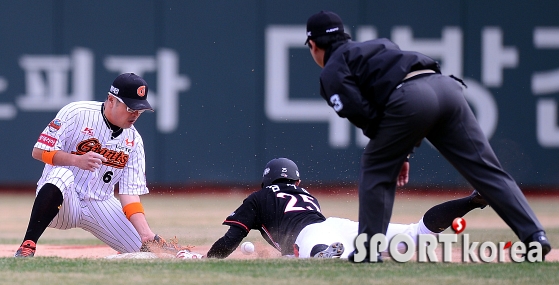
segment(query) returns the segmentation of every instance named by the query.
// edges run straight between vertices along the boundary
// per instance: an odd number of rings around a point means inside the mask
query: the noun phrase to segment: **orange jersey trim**
[[[250,230],[247,226],[237,221],[227,220],[226,220],[222,223],[228,223],[235,224],[240,226],[246,230],[248,233]]]

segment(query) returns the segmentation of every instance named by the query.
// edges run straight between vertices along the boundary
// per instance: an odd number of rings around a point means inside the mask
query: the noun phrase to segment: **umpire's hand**
[[[409,180],[409,168],[410,166],[408,161],[405,161],[403,165],[397,179],[397,186],[403,186],[407,184]]]

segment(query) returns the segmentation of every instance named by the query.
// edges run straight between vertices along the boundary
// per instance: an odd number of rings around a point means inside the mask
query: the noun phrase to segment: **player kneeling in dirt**
[[[38,182],[36,196],[23,242],[16,252],[14,257],[33,257],[36,250],[36,243],[47,227],[59,229],[81,228],[89,232],[112,248],[121,253],[136,252],[150,244],[161,244],[165,241],[152,232],[145,218],[140,196],[148,193],[145,176],[145,157],[143,139],[133,125],[145,110],[153,111],[147,100],[148,94],[148,85],[144,79],[133,73],[125,73],[118,76],[110,87],[107,98],[104,102],[90,101],[73,102],[63,107],[43,131],[33,148],[32,157],[46,164]],[[114,186],[119,183],[119,201],[114,194]]]
[[[301,181],[297,165],[292,161],[286,158],[277,158],[268,162],[264,170],[261,189],[249,195],[237,209],[224,220],[223,224],[230,226],[225,235],[216,241],[208,252],[206,257],[213,258],[226,258],[235,250],[252,229],[259,230],[264,239],[284,255],[305,258],[313,257],[320,258],[347,258],[350,253],[354,251],[354,240],[358,234],[358,223],[347,219],[333,217],[325,218],[322,213],[318,200],[303,188],[299,187]],[[438,234],[450,226],[456,217],[461,217],[476,208],[483,208],[488,204],[475,190],[470,196],[445,202],[429,209],[418,223],[410,224],[399,224],[389,223],[387,234],[388,241],[397,234],[407,234],[414,240],[420,234]]]

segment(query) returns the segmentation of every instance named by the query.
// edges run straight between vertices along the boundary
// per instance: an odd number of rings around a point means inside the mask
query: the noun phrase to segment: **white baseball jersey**
[[[131,252],[138,251],[141,245],[141,240],[137,232],[124,215],[121,204],[114,196],[114,185],[119,183],[119,194],[136,195],[142,195],[149,192],[146,186],[145,171],[145,156],[142,138],[134,127],[123,129],[119,136],[112,138],[113,131],[108,127],[102,114],[102,102],[90,101],[82,101],[69,104],[62,108],[40,135],[35,147],[46,150],[61,150],[65,152],[80,155],[92,151],[103,155],[107,160],[97,171],[88,171],[72,166],[54,166],[46,164],[38,184],[37,193],[45,183],[51,183],[57,186],[63,193],[64,201],[60,211],[48,227],[63,229],[78,227],[87,230],[119,252]]]
[[[309,258],[312,249],[315,245],[320,244],[330,245],[335,242],[341,242],[344,246],[344,251],[340,258],[347,258],[349,254],[355,250],[354,241],[358,234],[358,222],[342,218],[330,217],[323,222],[308,225],[300,232],[295,242],[299,249],[299,258]],[[396,234],[408,234],[415,242],[419,234],[429,234],[438,235],[425,227],[422,218],[418,223],[406,224],[401,224],[389,223],[386,236],[387,240],[391,240]],[[405,244],[400,244],[398,247],[399,250],[405,249]]]

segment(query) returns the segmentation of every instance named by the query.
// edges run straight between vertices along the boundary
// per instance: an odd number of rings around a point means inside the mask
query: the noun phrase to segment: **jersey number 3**
[[[320,208],[313,202],[314,198],[303,194],[293,195],[285,193],[277,193],[276,195],[278,198],[289,199],[289,200],[285,209],[284,212],[297,211],[313,210],[321,212]],[[298,198],[301,197],[301,200]],[[314,208],[310,206],[314,206]]]

